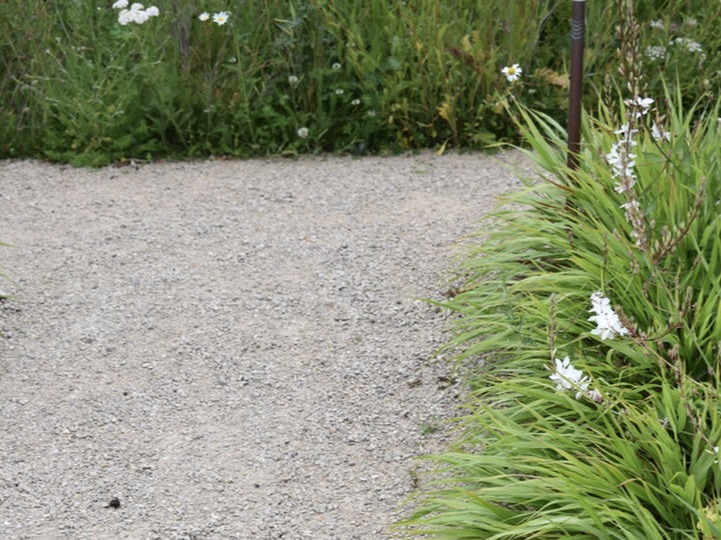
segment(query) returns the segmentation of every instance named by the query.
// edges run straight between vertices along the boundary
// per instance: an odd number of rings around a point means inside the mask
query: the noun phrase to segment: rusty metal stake
[[[585,24],[585,0],[573,0],[572,9],[571,36],[570,79],[568,132],[568,151],[567,164],[569,168],[574,170],[578,168],[578,164],[580,149],[582,102],[583,63]]]

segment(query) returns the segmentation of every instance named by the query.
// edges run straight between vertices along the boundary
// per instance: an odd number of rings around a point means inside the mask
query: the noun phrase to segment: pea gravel
[[[440,299],[463,241],[500,194],[517,183],[511,164],[521,163],[518,154],[442,156],[426,153],[387,158],[325,158],[159,163],[86,171],[34,161],[0,162],[0,240],[16,247],[0,249],[0,267],[12,279],[0,281],[0,288],[14,297],[0,304],[0,540],[56,540],[394,539],[390,525],[408,511],[406,501],[417,483],[418,456],[440,450],[452,434],[449,419],[457,413],[459,386],[448,363],[432,355],[444,339],[448,318],[418,297]]]

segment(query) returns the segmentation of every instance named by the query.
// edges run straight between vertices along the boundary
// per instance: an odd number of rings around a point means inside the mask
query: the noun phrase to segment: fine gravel
[[[460,388],[449,362],[433,357],[445,338],[448,316],[420,298],[440,299],[469,235],[500,194],[517,184],[513,166],[523,164],[519,154],[411,155],[354,159],[348,157],[159,163],[81,170],[34,161],[0,161],[0,240],[14,246],[0,248],[1,289],[13,297],[0,303],[0,540],[146,540],[296,539],[383,540],[396,537],[390,524],[408,513],[407,499],[418,483],[419,456],[441,450],[453,435],[448,419],[458,414]]]

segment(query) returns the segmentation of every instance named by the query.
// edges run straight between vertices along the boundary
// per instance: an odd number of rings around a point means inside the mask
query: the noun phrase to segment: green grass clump
[[[460,359],[484,355],[492,359],[487,370],[475,379],[462,439],[454,449],[436,458],[443,473],[434,490],[423,494],[416,515],[406,523],[409,529],[443,539],[519,538],[702,539],[721,538],[721,404],[719,397],[721,365],[721,218],[718,210],[721,197],[721,135],[715,110],[698,118],[694,110],[683,111],[680,95],[671,102],[654,104],[672,112],[662,125],[631,102],[622,103],[628,128],[620,129],[601,108],[601,120],[586,123],[580,171],[568,170],[564,150],[565,131],[548,117],[522,109],[523,130],[543,177],[510,198],[526,210],[498,212],[502,225],[480,247],[468,264],[468,286],[446,306],[460,315],[450,348],[461,350]],[[612,337],[599,335],[592,314],[591,295],[598,290],[607,297],[618,321]],[[567,357],[577,371],[557,381],[558,363]],[[627,152],[627,167],[612,167],[622,153]]]
[[[70,2],[38,0],[0,2],[0,157],[36,156],[88,166],[116,161],[174,156],[292,154],[327,151],[361,154],[430,147],[480,149],[500,141],[514,140],[518,134],[504,107],[513,98],[562,122],[567,110],[570,2],[558,0],[461,0],[452,3],[430,0],[399,2],[388,0],[267,0],[256,2],[221,0],[156,0],[159,15],[141,24],[120,25],[109,0]],[[664,79],[690,103],[716,101],[721,74],[721,56],[712,53],[721,46],[721,4],[710,6],[706,0],[640,0],[635,3],[639,21],[637,35],[639,64],[645,73],[648,93],[659,95]],[[621,11],[599,2],[588,2],[586,85],[589,100],[615,91],[623,37]],[[515,64],[523,68],[522,78],[511,85],[501,73],[502,67]],[[229,11],[225,25],[214,24],[212,14]]]

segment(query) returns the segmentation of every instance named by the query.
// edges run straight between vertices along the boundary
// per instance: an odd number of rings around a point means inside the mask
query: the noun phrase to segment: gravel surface
[[[448,320],[418,297],[441,298],[462,239],[493,204],[495,196],[517,183],[509,165],[521,162],[518,154],[443,156],[427,153],[389,158],[214,161],[81,170],[33,161],[0,162],[0,239],[16,247],[0,249],[0,266],[13,279],[0,282],[0,288],[15,297],[0,304],[0,539],[56,540],[393,539],[389,525],[404,514],[404,503],[416,483],[417,456],[440,450],[448,439],[460,389],[447,362],[433,358]]]

